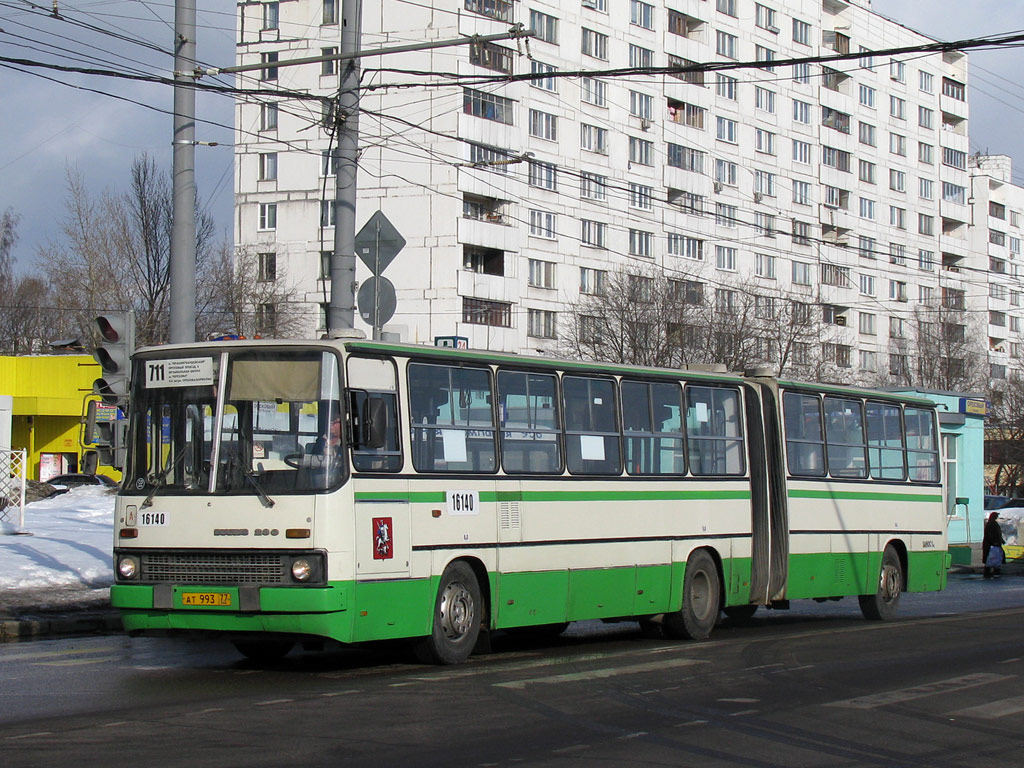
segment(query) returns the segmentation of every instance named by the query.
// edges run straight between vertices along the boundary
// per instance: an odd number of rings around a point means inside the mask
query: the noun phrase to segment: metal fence
[[[24,515],[26,484],[27,456],[25,450],[12,450],[0,448],[0,523],[9,524],[0,528],[0,532],[21,533],[24,527]],[[11,525],[15,530],[8,530]]]

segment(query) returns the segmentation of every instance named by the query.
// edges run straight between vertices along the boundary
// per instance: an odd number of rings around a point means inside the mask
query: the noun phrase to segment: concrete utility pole
[[[355,250],[358,150],[358,125],[360,58],[354,57],[340,64],[339,92],[333,116],[336,124],[336,138],[331,159],[336,175],[334,210],[335,217],[334,250],[330,265],[331,293],[326,320],[327,331],[354,328],[356,259]],[[360,50],[361,36],[361,0],[342,0],[340,53],[356,53]]]
[[[172,158],[172,191],[173,207],[170,246],[170,342],[175,343],[195,342],[196,310],[195,269],[196,265],[195,184],[195,104],[196,32],[196,0],[175,0],[175,19],[174,104]]]

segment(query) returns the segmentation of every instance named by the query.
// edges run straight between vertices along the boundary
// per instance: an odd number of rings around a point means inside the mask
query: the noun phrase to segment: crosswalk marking
[[[527,685],[544,684],[555,684],[569,682],[601,679],[624,675],[663,671],[667,669],[702,664],[707,662],[690,659],[680,659],[676,660],[665,660],[624,666],[600,668],[558,675],[532,678],[496,683],[494,687],[501,687],[515,689],[524,689]]]
[[[1024,712],[1024,695],[985,703],[962,709],[949,713],[950,716],[956,716],[971,717],[981,719],[995,719],[1018,713]]]
[[[110,653],[116,650],[114,647],[109,647],[71,649],[55,651],[38,652],[7,654],[0,655],[0,663],[11,663],[63,657],[89,654]]]
[[[828,706],[858,709],[870,709],[917,699],[933,695],[984,685],[991,682],[1007,680],[1006,676],[987,673],[977,673],[913,687],[882,692],[875,694],[827,703]]]

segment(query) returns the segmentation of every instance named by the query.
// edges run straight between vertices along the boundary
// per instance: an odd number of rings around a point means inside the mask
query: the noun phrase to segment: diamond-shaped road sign
[[[405,245],[406,241],[382,212],[377,210],[355,236],[355,253],[369,269],[374,276],[380,276]]]

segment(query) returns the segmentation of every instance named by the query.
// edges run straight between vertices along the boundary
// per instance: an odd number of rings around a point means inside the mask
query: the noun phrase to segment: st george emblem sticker
[[[374,560],[385,560],[393,558],[392,517],[372,518],[373,535],[374,539],[373,556]]]

